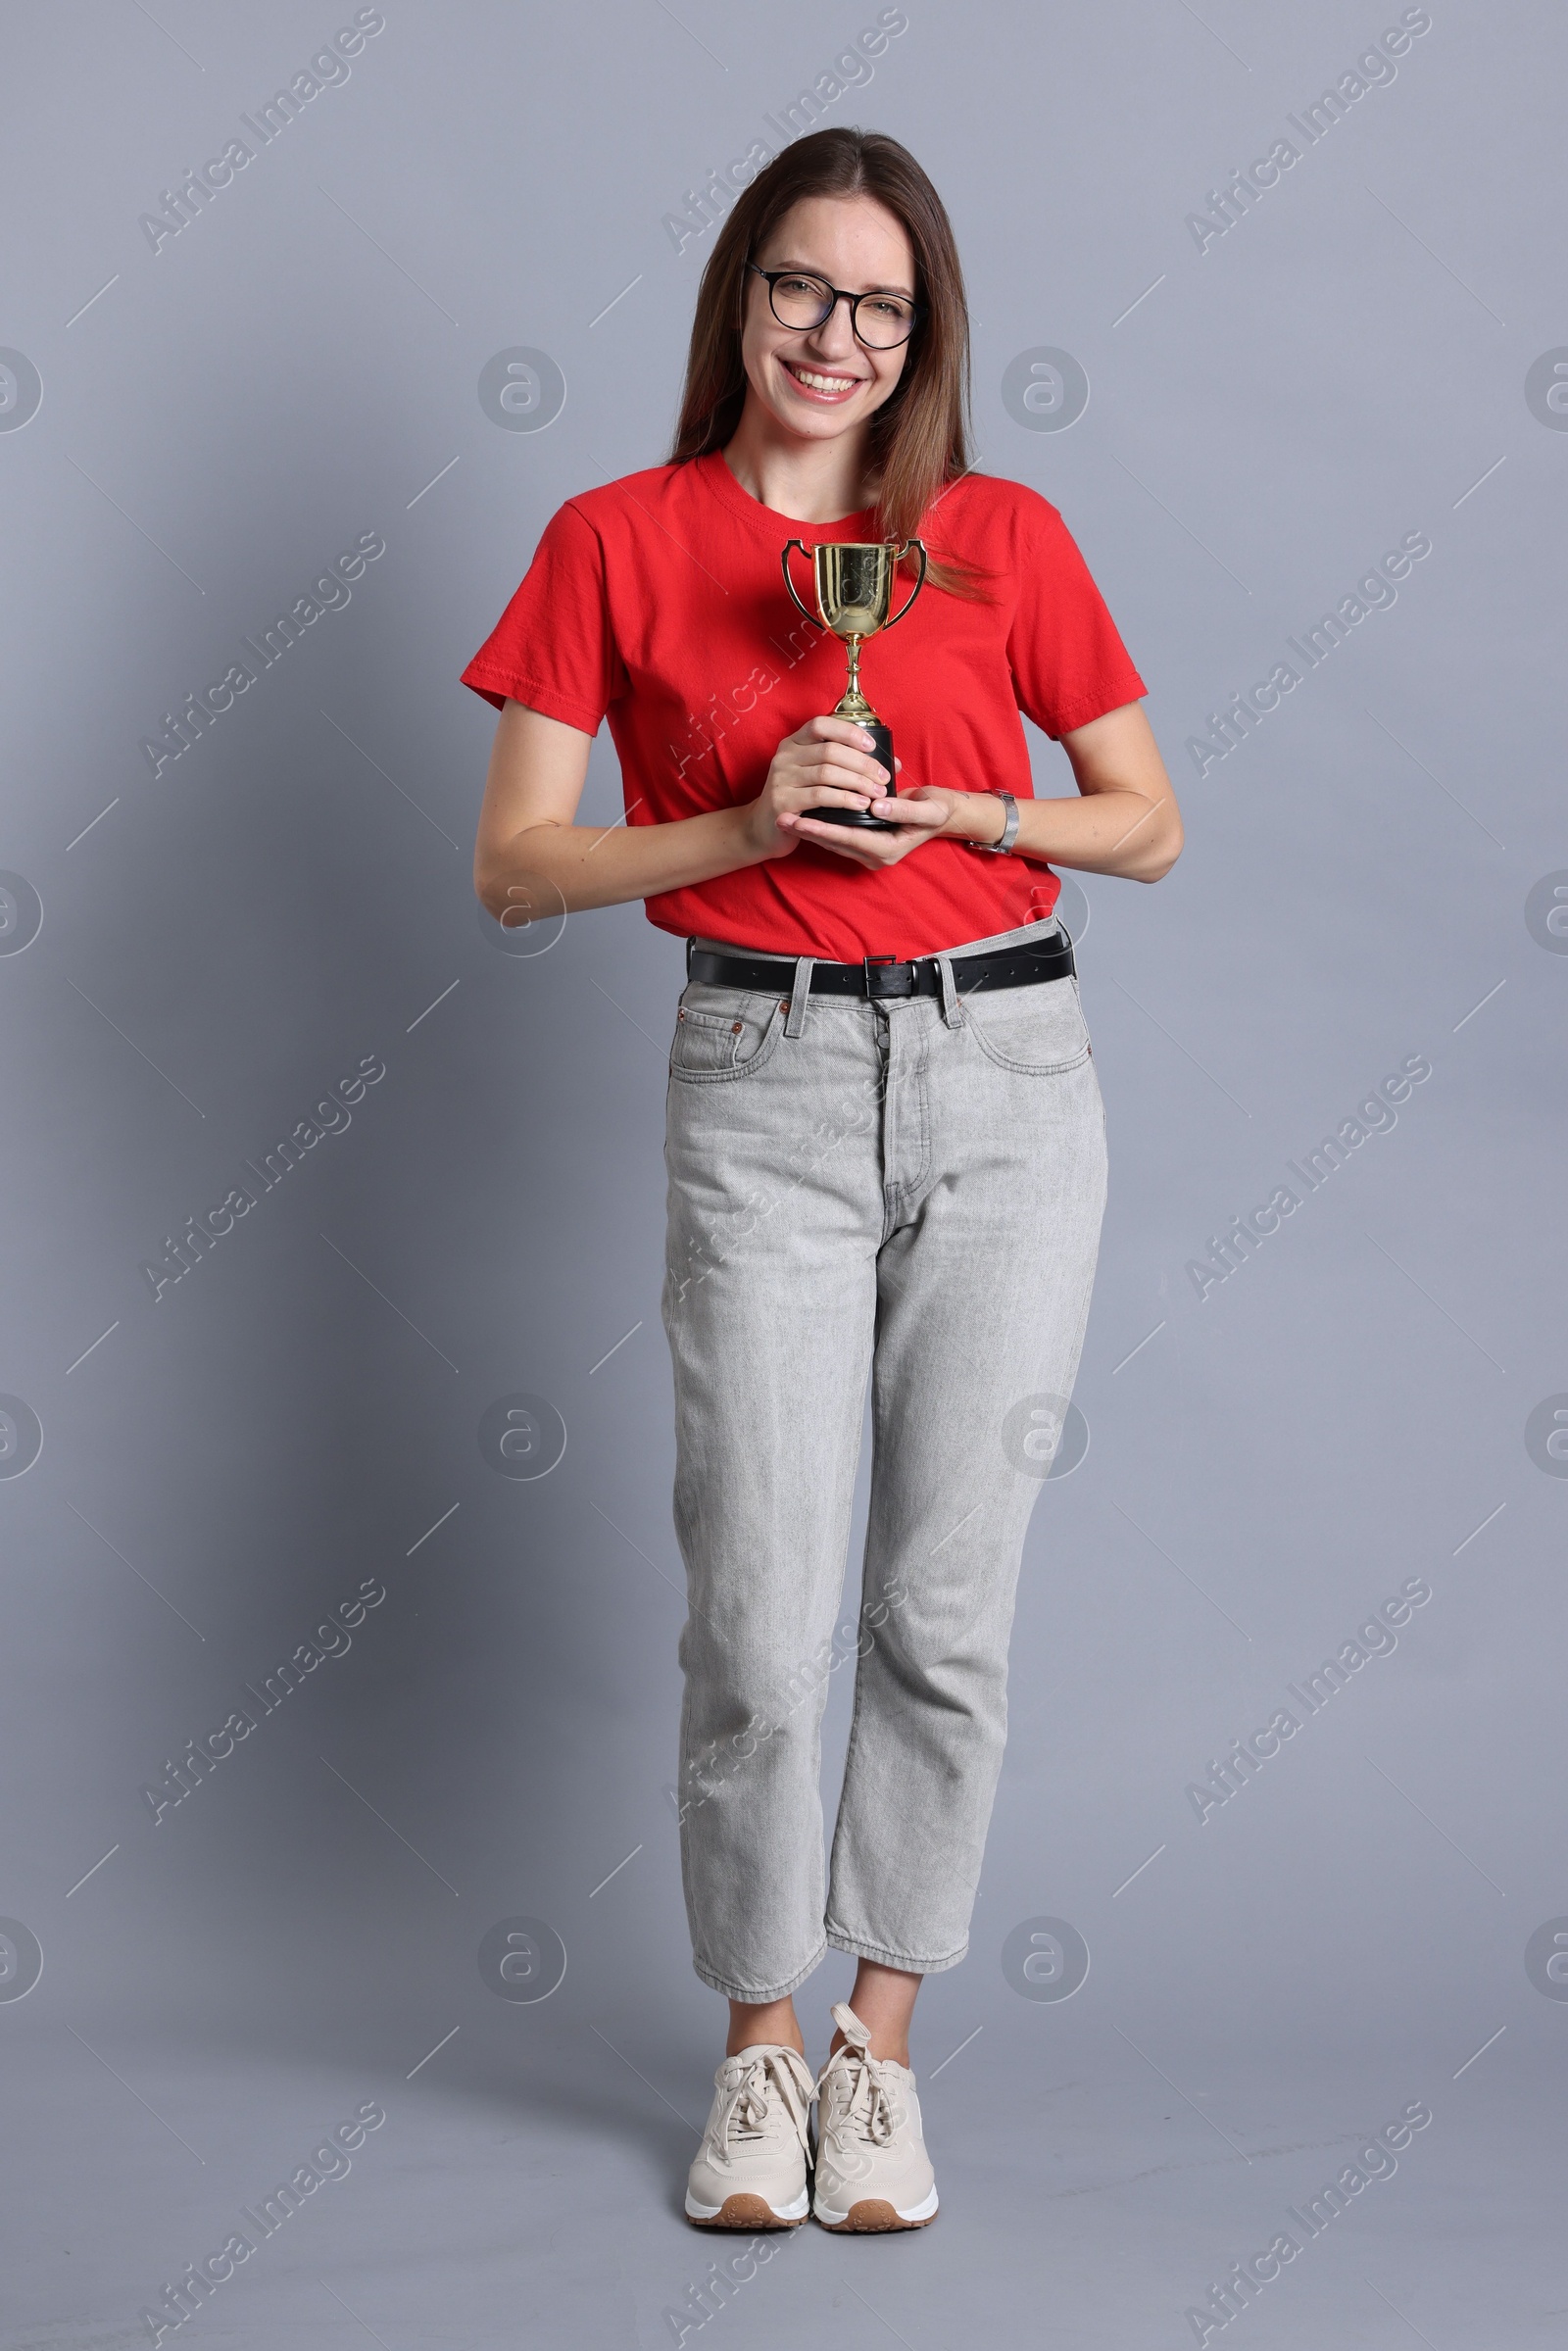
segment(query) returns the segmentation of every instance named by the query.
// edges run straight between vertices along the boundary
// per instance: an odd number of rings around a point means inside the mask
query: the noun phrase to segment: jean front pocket
[[[982,989],[964,997],[964,1021],[979,1050],[998,1066],[1014,1073],[1041,1076],[1060,1074],[1078,1067],[1090,1057],[1091,1045],[1074,975],[988,993]]]
[[[734,1080],[748,1076],[764,1064],[774,1052],[785,1018],[785,1002],[770,995],[695,981],[688,983],[680,998],[669,1060],[670,1075],[683,1081],[697,1083]]]

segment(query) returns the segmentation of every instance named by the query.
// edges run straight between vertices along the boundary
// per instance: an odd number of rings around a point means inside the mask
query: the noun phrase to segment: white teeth
[[[791,370],[803,382],[813,388],[830,392],[836,392],[851,389],[858,378],[842,378],[819,374],[797,367]]]

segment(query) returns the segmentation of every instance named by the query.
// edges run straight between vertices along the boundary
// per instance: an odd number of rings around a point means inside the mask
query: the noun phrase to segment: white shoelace
[[[869,2031],[845,2004],[840,2002],[831,2009],[834,2021],[845,2034],[846,2045],[828,2060],[816,2084],[819,2096],[825,2086],[837,2089],[828,2126],[837,2133],[848,2130],[876,2146],[885,2146],[893,2137],[895,2126],[894,2104],[885,2070],[888,2062],[875,2060],[868,2054]]]
[[[733,2161],[731,2140],[756,2142],[766,2135],[764,2127],[772,2114],[772,2096],[775,2091],[803,2148],[808,2145],[808,2108],[812,2090],[811,2075],[804,2060],[788,2048],[761,2049],[741,2068],[738,2060],[730,2060],[738,2069],[716,2117],[712,2132],[716,2159],[726,2163]]]

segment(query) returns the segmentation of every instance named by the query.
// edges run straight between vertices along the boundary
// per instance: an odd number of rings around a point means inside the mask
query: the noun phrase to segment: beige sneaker
[[[715,2096],[700,2149],[690,2168],[684,2210],[696,2226],[749,2230],[802,2225],[810,2210],[807,2177],[812,2075],[801,2054],[784,2045],[757,2044],[724,2059],[714,2077]]]
[[[848,2231],[881,2231],[927,2226],[939,2211],[934,2176],[923,2142],[913,2072],[895,2061],[871,2059],[868,2052],[869,2032],[847,2004],[837,2002],[830,2013],[848,2043],[828,2059],[817,2081],[818,2113],[813,2216],[827,2229]]]

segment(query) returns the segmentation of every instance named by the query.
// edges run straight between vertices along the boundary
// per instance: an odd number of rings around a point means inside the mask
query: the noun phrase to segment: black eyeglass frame
[[[901,347],[911,339],[916,327],[929,314],[928,306],[910,302],[911,318],[908,332],[891,344],[873,344],[858,333],[858,313],[860,302],[880,298],[884,290],[874,290],[858,295],[832,286],[815,272],[797,269],[769,271],[749,261],[744,266],[762,277],[767,284],[770,314],[787,331],[812,333],[829,321],[840,300],[849,301],[852,331],[866,349],[890,350]],[[776,283],[785,276],[807,278],[828,287],[833,299],[829,311],[809,327],[797,327],[779,318],[773,300]]]

